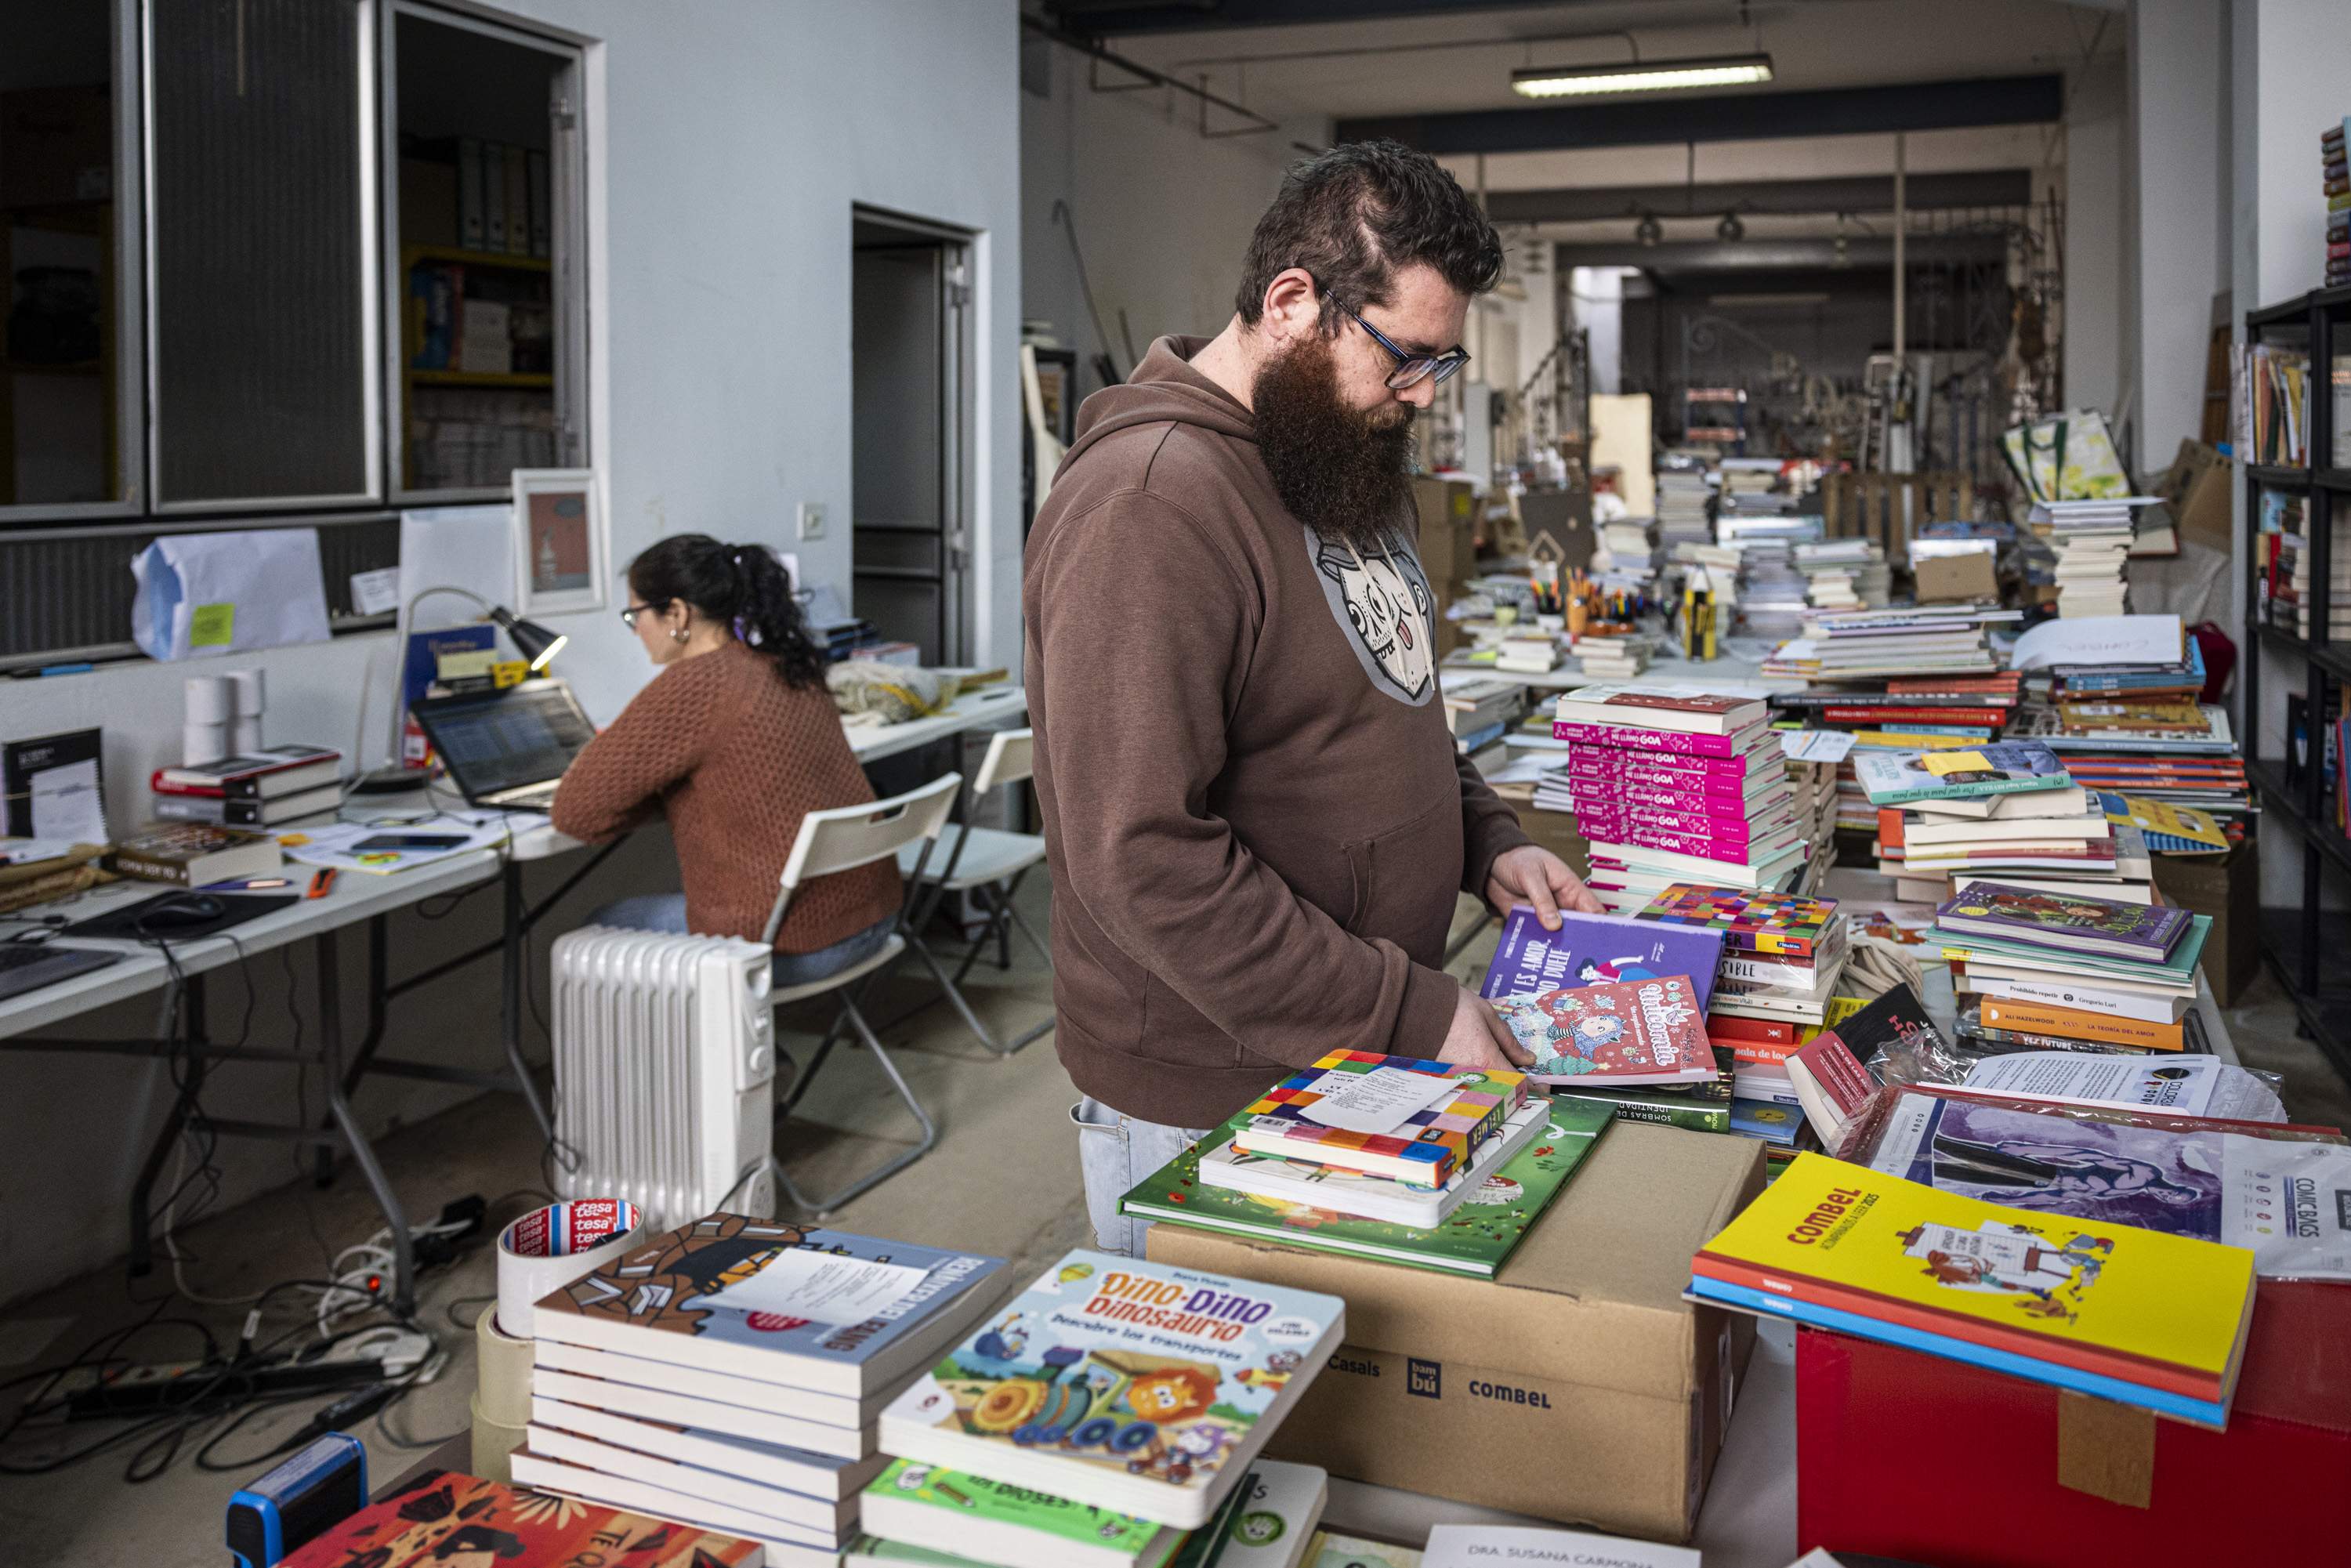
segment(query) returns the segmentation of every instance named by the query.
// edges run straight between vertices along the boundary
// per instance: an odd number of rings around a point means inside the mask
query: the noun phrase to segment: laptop
[[[539,678],[496,692],[465,694],[420,701],[412,710],[447,770],[471,805],[504,810],[549,811],[563,772],[595,733],[568,685],[559,680]]]
[[[0,943],[0,999],[9,998],[120,961],[122,954],[21,942]]]

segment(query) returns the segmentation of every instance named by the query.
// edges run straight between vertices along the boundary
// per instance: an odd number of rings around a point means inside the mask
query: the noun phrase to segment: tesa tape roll
[[[585,1198],[543,1207],[516,1219],[502,1231],[497,1240],[497,1325],[507,1333],[526,1341],[534,1334],[533,1306],[537,1301],[594,1270],[624,1249],[641,1222],[637,1206],[618,1198]]]
[[[507,1335],[498,1329],[495,1309],[480,1312],[476,1324],[478,1354],[477,1402],[486,1418],[502,1426],[521,1426],[528,1423],[534,1356],[534,1342]]]

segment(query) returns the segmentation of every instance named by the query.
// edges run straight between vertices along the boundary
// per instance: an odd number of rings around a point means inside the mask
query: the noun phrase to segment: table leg
[[[356,1092],[383,1039],[387,1018],[388,954],[388,916],[380,915],[367,921],[369,956],[369,1027],[342,1077],[342,1089],[346,1099]],[[315,1184],[322,1189],[332,1183],[333,1152],[330,1145],[321,1145],[315,1153]],[[331,1126],[331,1118],[325,1118],[320,1124]]]
[[[164,1125],[141,1168],[131,1198],[130,1274],[134,1278],[146,1276],[152,1269],[152,1190],[199,1101],[208,1061],[199,1049],[190,1051],[186,1074]],[[170,1029],[183,1035],[193,1047],[205,1043],[204,977],[192,975],[183,981]]]
[[[394,1257],[393,1303],[395,1316],[404,1320],[412,1314],[414,1302],[414,1270],[410,1226],[369,1139],[351,1108],[344,1088],[337,934],[329,931],[314,938],[321,1035],[321,1059],[328,1092],[329,1113],[371,1189],[392,1234]]]
[[[503,1042],[507,1059],[517,1088],[528,1104],[545,1139],[552,1142],[555,1133],[549,1114],[521,1048],[524,975],[524,942],[530,918],[525,903],[520,864],[509,860],[504,867],[502,1012]]]

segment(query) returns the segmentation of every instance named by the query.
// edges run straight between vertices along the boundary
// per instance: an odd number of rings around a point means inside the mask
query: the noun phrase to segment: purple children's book
[[[1724,944],[1721,932],[1666,925],[1633,918],[1562,912],[1558,931],[1547,931],[1531,907],[1512,909],[1479,990],[1489,999],[1531,997],[1562,988],[1678,976],[1687,977],[1701,1010],[1708,1003]]]

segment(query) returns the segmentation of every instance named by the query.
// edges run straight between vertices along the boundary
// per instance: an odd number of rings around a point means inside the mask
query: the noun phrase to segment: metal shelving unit
[[[2339,956],[2351,949],[2351,916],[2321,909],[2327,877],[2351,877],[2351,838],[2335,825],[2332,802],[2322,780],[2325,718],[2333,688],[2351,686],[2351,643],[2335,643],[2330,636],[2333,529],[2337,513],[2351,520],[2351,468],[2245,465],[2246,626],[2252,630],[2237,721],[2250,779],[2262,800],[2264,823],[2280,823],[2302,844],[2300,900],[2294,905],[2262,910],[2263,956],[2295,1004],[2301,1024],[2346,1081],[2351,1081],[2351,974]],[[2301,335],[2309,356],[2308,452],[2314,464],[2331,458],[2335,435],[2331,376],[2338,335],[2351,352],[2351,287],[2316,291],[2246,315],[2247,337]],[[2311,585],[2304,599],[2311,636],[2270,622],[2256,567],[2262,560],[2262,503],[2264,491],[2290,492],[2304,497],[2303,534]],[[2286,758],[2261,757],[2262,669],[2264,650],[2302,664],[2300,690],[2307,704],[2304,763],[2290,783]]]

